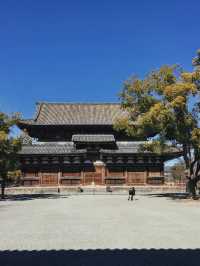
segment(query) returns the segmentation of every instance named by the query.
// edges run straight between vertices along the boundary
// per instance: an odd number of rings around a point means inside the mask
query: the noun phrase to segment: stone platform
[[[136,194],[140,194],[157,193],[184,193],[185,191],[185,186],[170,186],[166,185],[158,186],[152,186],[146,185],[148,186],[134,186],[136,190]],[[58,187],[40,187],[27,187],[21,186],[23,187],[12,187],[6,188],[6,193],[9,194],[30,194],[51,193],[58,193]],[[83,189],[83,194],[108,194],[111,192],[106,192],[106,186],[84,186]],[[61,194],[75,194],[79,193],[78,191],[78,187],[76,186],[60,186],[59,189]],[[111,186],[112,194],[127,194],[130,187],[131,186]]]

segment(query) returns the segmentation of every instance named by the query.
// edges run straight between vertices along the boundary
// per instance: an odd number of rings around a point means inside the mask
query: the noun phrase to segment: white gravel
[[[199,229],[200,217],[200,201],[173,200],[168,198],[144,196],[136,196],[136,200],[132,202],[127,200],[127,195],[76,195],[67,197],[34,199],[21,201],[0,201],[0,250],[21,250],[80,249],[88,249],[143,248],[200,248],[200,233]]]

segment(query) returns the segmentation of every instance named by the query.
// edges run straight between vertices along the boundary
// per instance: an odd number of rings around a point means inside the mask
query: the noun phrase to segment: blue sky
[[[25,118],[33,116],[36,101],[104,102],[117,101],[117,95],[122,87],[123,81],[135,73],[142,76],[147,72],[164,64],[180,63],[187,69],[191,69],[191,60],[200,45],[200,25],[199,20],[200,0],[170,0],[166,1],[158,0],[123,0],[98,1],[92,0],[64,0],[23,0],[8,0],[0,2],[0,110],[7,112],[21,112]]]

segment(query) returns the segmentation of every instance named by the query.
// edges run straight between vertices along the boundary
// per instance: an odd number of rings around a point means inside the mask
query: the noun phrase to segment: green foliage
[[[33,140],[28,134],[27,130],[24,130],[20,136],[21,143],[24,145],[32,145],[33,144]]]
[[[7,176],[7,180],[13,184],[13,183],[18,184],[20,184],[21,179],[22,175],[21,170],[15,170],[13,171],[8,171]]]
[[[15,138],[10,136],[11,127],[16,124],[19,118],[19,114],[15,114],[11,116],[9,116],[3,113],[0,113],[0,174],[1,178],[6,179],[7,177],[8,171],[11,171],[16,169],[17,165],[17,153],[19,150],[21,146],[21,142],[19,138]]]
[[[158,154],[162,154],[166,152],[170,152],[172,147],[170,146],[172,145],[168,145],[159,139],[160,140],[149,141],[144,144],[141,144],[140,146],[140,150],[144,152],[146,151],[153,152]]]
[[[176,180],[180,180],[185,178],[185,166],[184,162],[180,162],[178,163],[177,163],[170,168],[170,173],[171,171],[172,177]]]
[[[200,49],[198,50],[197,51],[197,55],[193,60],[192,62],[194,67],[196,67],[198,69],[200,66]]]
[[[114,127],[118,130],[124,130],[128,135],[140,138],[147,139],[150,137],[157,137],[149,143],[145,144],[141,149],[161,153],[165,152],[167,148],[165,143],[169,142],[178,147],[182,146],[184,159],[188,169],[192,166],[192,160],[196,161],[200,159],[200,129],[198,128],[200,104],[200,49],[193,61],[194,68],[194,72],[185,72],[180,66],[176,65],[168,66],[166,65],[157,70],[150,72],[144,79],[140,79],[136,76],[126,82],[120,96],[122,106],[127,112],[127,117],[122,119],[117,120]],[[191,102],[194,102],[192,110],[191,107]],[[193,174],[192,168],[190,173]]]

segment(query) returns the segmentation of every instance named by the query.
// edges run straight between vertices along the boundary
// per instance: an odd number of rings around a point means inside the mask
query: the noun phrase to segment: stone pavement
[[[23,250],[80,249],[105,249],[126,248],[130,249],[135,248],[200,248],[200,233],[199,229],[200,213],[200,201],[193,201],[182,199],[173,200],[169,197],[163,197],[142,195],[136,196],[136,200],[132,202],[127,200],[127,195],[86,195],[82,194],[69,196],[52,194],[53,195],[46,195],[17,197],[4,201],[0,201],[0,250]]]

